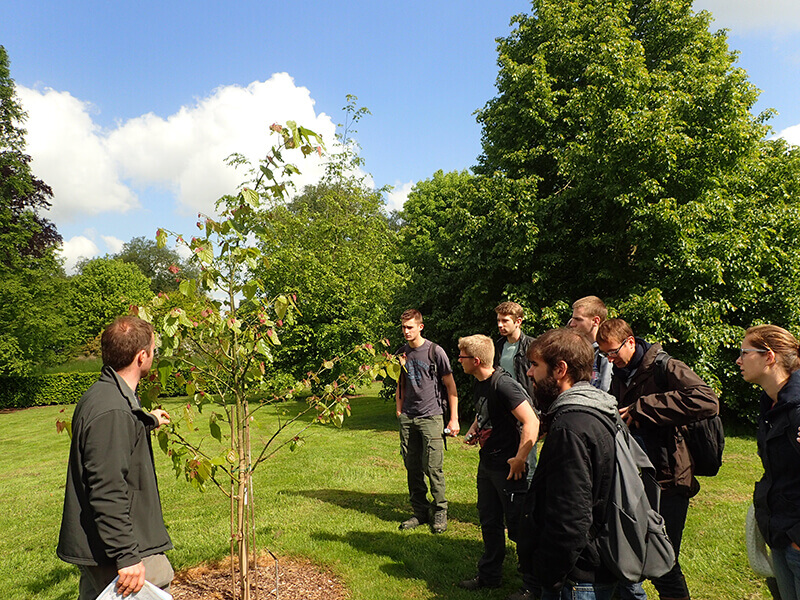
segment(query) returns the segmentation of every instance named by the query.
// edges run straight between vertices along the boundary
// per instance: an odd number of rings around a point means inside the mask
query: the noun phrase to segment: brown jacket
[[[660,389],[654,377],[654,362],[661,345],[655,342],[646,352],[638,368],[628,382],[623,381],[615,369],[609,392],[616,397],[620,407],[630,406],[630,414],[634,421],[630,431],[644,443],[645,449],[657,472],[657,477],[662,489],[682,494],[695,495],[699,489],[699,485],[693,475],[692,460],[682,435],[681,426],[719,414],[719,401],[714,391],[682,361],[672,358],[667,363],[667,390]],[[643,342],[637,337],[637,345]]]

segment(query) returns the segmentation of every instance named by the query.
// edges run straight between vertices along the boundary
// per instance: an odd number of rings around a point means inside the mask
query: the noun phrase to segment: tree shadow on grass
[[[32,595],[50,590],[57,584],[59,584],[71,578],[75,580],[74,589],[69,589],[58,596],[53,597],[53,600],[72,600],[77,594],[79,573],[76,567],[64,565],[56,567],[47,572],[40,572],[37,577],[32,579],[25,583],[24,587]]]
[[[315,489],[311,490],[284,490],[282,494],[301,496],[322,501],[347,509],[373,515],[380,519],[385,521],[398,523],[410,517],[411,511],[407,494],[395,493],[374,493],[337,489]],[[476,504],[448,502],[448,519],[472,524],[479,525]]]
[[[475,573],[477,560],[484,549],[480,541],[452,537],[447,534],[436,535],[401,532],[376,532],[353,531],[343,534],[324,532],[311,534],[314,540],[343,543],[362,553],[386,557],[390,560],[380,565],[379,569],[388,576],[400,580],[413,579],[423,581],[436,599],[474,598],[475,593],[462,590],[457,587],[457,581],[472,577]],[[507,573],[508,589],[486,590],[481,593],[481,598],[505,598],[511,588],[512,573]]]

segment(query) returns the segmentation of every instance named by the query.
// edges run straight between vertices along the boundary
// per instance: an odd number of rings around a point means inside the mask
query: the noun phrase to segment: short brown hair
[[[791,373],[800,368],[800,344],[793,334],[783,328],[773,325],[766,324],[750,327],[745,334],[749,338],[754,347],[765,350],[772,350],[787,373]]]
[[[408,309],[401,314],[400,321],[403,322],[411,320],[414,320],[419,323],[423,323],[423,318],[421,312],[416,309]]]
[[[498,305],[494,310],[499,315],[509,315],[516,319],[524,319],[524,311],[521,305],[512,301],[505,301]]]
[[[488,336],[478,334],[459,338],[458,343],[459,351],[467,352],[471,356],[478,358],[483,365],[493,366],[495,352],[493,341]]]
[[[608,311],[606,306],[600,298],[596,296],[586,296],[575,301],[572,306],[573,310],[579,310],[583,316],[594,317],[600,317],[601,322],[606,320],[608,315]]]
[[[594,359],[594,351],[588,338],[583,334],[571,328],[560,328],[550,330],[534,339],[528,349],[527,354],[528,359],[533,360],[540,357],[548,366],[550,371],[554,370],[560,361],[564,361],[567,366],[567,373],[573,384],[582,381],[589,381],[592,375]]]
[[[633,331],[626,321],[620,318],[614,318],[603,321],[599,327],[596,336],[597,343],[607,343],[612,340],[619,342],[623,342],[634,335]]]
[[[130,365],[141,350],[149,351],[155,330],[151,324],[135,316],[122,316],[114,320],[103,332],[101,338],[101,348],[103,364],[117,371]]]

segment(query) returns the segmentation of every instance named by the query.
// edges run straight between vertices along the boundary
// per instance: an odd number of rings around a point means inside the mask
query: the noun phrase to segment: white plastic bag
[[[750,566],[755,573],[763,577],[768,578],[774,577],[772,562],[764,539],[760,531],[756,522],[753,505],[751,504],[748,509],[746,520],[746,542],[747,554]]]
[[[171,595],[151,583],[147,581],[139,592],[131,594],[125,597],[115,591],[119,577],[115,577],[113,581],[106,587],[96,600],[173,600]]]

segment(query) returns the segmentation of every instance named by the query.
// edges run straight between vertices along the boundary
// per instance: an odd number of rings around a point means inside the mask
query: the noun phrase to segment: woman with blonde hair
[[[782,600],[800,600],[800,443],[797,438],[800,425],[800,342],[788,331],[773,325],[758,325],[747,330],[736,362],[745,381],[757,384],[763,389],[757,437],[758,450],[764,469],[764,476],[755,484],[754,501],[757,524],[771,551],[775,575]]]

